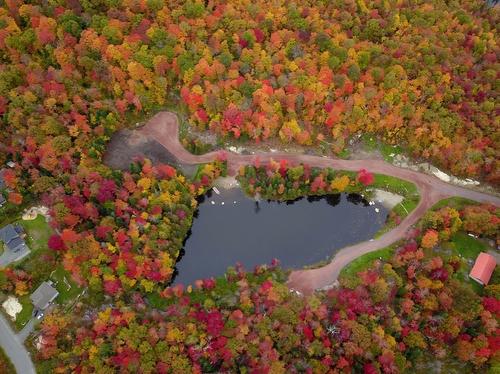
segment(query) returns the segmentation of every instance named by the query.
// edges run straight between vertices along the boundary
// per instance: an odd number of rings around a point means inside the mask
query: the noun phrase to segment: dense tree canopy
[[[498,11],[479,0],[455,1],[310,1],[302,2],[278,1],[168,1],[61,1],[22,3],[18,0],[9,0],[0,9],[0,116],[1,138],[31,177],[49,176],[70,170],[85,155],[99,158],[110,135],[126,122],[130,113],[155,110],[176,95],[189,115],[190,123],[201,128],[208,128],[221,135],[258,141],[278,136],[282,141],[314,144],[327,138],[335,152],[341,152],[350,136],[359,132],[377,133],[388,142],[405,142],[413,155],[429,158],[456,174],[485,177],[496,184],[500,178],[498,160],[498,49],[497,39]],[[44,179],[31,189],[38,191],[50,186],[50,179]],[[20,203],[20,195],[11,195],[11,201]]]
[[[249,274],[237,267],[224,278],[198,281],[196,288],[168,287],[199,196],[226,169],[223,160],[203,166],[191,181],[171,167],[137,159],[128,171],[115,171],[101,164],[106,145],[114,131],[171,104],[187,115],[190,125],[227,137],[256,142],[272,139],[304,145],[330,144],[334,153],[340,153],[356,133],[374,133],[389,143],[404,143],[412,155],[424,157],[460,176],[482,177],[494,184],[500,184],[498,121],[499,87],[498,9],[485,7],[484,1],[376,0],[235,1],[85,0],[20,1],[0,0],[0,162],[17,161],[17,166],[4,172],[8,204],[20,205],[37,196],[49,207],[54,234],[47,240],[51,255],[36,260],[48,267],[61,263],[80,285],[87,287],[89,305],[78,304],[72,314],[60,311],[47,315],[41,326],[39,362],[44,372],[114,373],[169,373],[229,371],[283,373],[335,372],[398,373],[410,368],[422,352],[430,352],[435,358],[456,357],[472,372],[498,367],[499,281],[495,281],[479,296],[463,280],[462,260],[433,251],[460,229],[490,237],[499,234],[500,214],[495,206],[472,206],[457,210],[448,207],[428,214],[415,231],[387,263],[380,262],[359,274],[357,281],[305,299],[288,291],[281,269],[261,267]],[[289,200],[304,194],[359,192],[375,180],[368,170],[350,173],[275,162],[262,166],[258,162],[239,171],[239,180],[248,193]],[[16,265],[0,270],[0,291],[26,296],[39,279]],[[198,153],[206,148],[188,139],[184,144]]]
[[[267,165],[261,165],[258,158],[253,165],[249,165],[242,167],[239,171],[238,180],[246,193],[252,196],[260,195],[268,199],[283,200],[292,200],[305,195],[316,195],[333,194],[345,192],[352,193],[359,193],[364,191],[364,187],[368,186],[373,183],[374,176],[364,169],[360,170],[357,174],[346,171],[336,171],[330,168],[321,169],[319,168],[311,168],[308,164],[291,165],[285,160],[277,161],[271,160]]]
[[[458,280],[464,263],[456,256],[439,255],[426,249],[417,232],[417,237],[408,239],[387,263],[378,262],[358,275],[356,284],[347,285],[307,298],[295,295],[284,283],[285,275],[274,267],[259,267],[251,274],[238,267],[228,271],[225,279],[197,281],[195,289],[178,286],[166,289],[163,293],[166,303],[161,309],[146,308],[148,302],[136,293],[130,306],[119,308],[102,308],[94,312],[91,319],[81,320],[77,312],[70,316],[59,312],[48,316],[42,326],[40,358],[44,359],[43,368],[57,368],[62,372],[86,372],[165,373],[190,372],[320,373],[335,372],[390,373],[413,372],[414,360],[429,351],[437,360],[452,356],[465,363],[464,372],[483,372],[489,364],[499,363],[498,321],[500,305],[495,295],[478,296],[469,285]]]

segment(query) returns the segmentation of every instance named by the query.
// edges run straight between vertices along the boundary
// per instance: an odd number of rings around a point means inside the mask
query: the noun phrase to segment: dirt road
[[[485,203],[490,203],[500,206],[500,198],[495,196],[471,190],[446,183],[435,177],[407,169],[402,169],[380,160],[343,160],[309,155],[280,153],[261,153],[249,155],[241,155],[225,151],[228,163],[229,174],[235,174],[240,166],[252,163],[257,157],[263,165],[272,160],[286,159],[291,164],[305,163],[313,167],[340,169],[344,170],[357,171],[363,168],[371,172],[389,175],[413,182],[417,187],[421,197],[419,204],[398,226],[377,239],[360,243],[344,248],[338,252],[330,263],[320,268],[312,269],[296,270],[292,272],[289,278],[288,286],[305,294],[311,294],[315,290],[332,284],[337,278],[342,268],[361,255],[387,246],[405,237],[406,233],[411,226],[416,223],[429,208],[441,199],[453,196],[458,196]],[[179,143],[179,129],[177,117],[173,112],[160,112],[148,121],[146,125],[139,130],[141,134],[160,143],[172,155],[181,163],[189,165],[210,162],[216,159],[220,151],[212,152],[199,156],[190,153]]]

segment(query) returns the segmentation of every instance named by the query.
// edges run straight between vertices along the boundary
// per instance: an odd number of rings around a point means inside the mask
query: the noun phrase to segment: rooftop
[[[473,279],[479,283],[483,285],[487,285],[489,281],[496,266],[496,262],[495,258],[491,255],[482,251],[477,258],[473,267],[469,275]]]
[[[10,224],[1,228],[0,229],[0,244],[1,246],[5,245],[6,250],[0,255],[0,267],[4,267],[16,261],[19,261],[30,253],[30,250],[26,243],[21,235],[23,232],[21,225],[12,225]]]
[[[15,228],[12,224],[9,224],[0,229],[0,240],[7,244],[19,237],[19,233],[17,232]]]
[[[59,294],[59,293],[53,286],[51,281],[44,281],[33,293],[30,298],[35,308],[42,310],[46,309],[49,305]]]

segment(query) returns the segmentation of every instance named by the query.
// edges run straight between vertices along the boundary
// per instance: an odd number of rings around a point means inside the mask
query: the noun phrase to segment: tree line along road
[[[235,175],[240,167],[252,163],[258,158],[261,164],[265,165],[272,160],[286,160],[291,164],[297,164],[304,163],[314,167],[324,168],[328,167],[339,170],[357,171],[364,168],[373,173],[384,174],[406,180],[415,184],[420,194],[420,201],[416,208],[396,227],[379,238],[344,248],[338,252],[330,263],[320,268],[296,270],[291,273],[288,283],[289,287],[303,293],[308,294],[315,290],[332,284],[337,278],[342,268],[359,256],[387,246],[405,237],[407,230],[418,221],[427,210],[440,200],[455,196],[465,198],[483,203],[489,203],[500,207],[500,197],[449,184],[433,176],[407,169],[400,168],[381,160],[370,159],[366,160],[345,160],[301,154],[279,153],[258,153],[250,155],[242,155],[224,151],[228,166],[229,175]],[[213,161],[220,157],[221,151],[216,151],[200,155],[193,155],[184,148],[179,141],[179,126],[177,116],[171,112],[160,112],[154,116],[138,131],[144,136],[161,144],[179,163],[191,165],[205,163]]]

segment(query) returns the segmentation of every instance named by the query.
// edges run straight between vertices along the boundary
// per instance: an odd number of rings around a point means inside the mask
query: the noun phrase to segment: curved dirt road
[[[453,196],[458,196],[485,203],[489,203],[500,206],[500,198],[495,196],[471,190],[446,183],[432,176],[406,169],[402,169],[380,160],[343,160],[309,155],[280,153],[261,153],[250,155],[240,155],[229,152],[225,152],[227,158],[229,174],[235,174],[240,166],[252,163],[257,157],[263,165],[267,163],[272,159],[277,160],[285,159],[292,164],[306,163],[314,167],[329,168],[356,171],[365,168],[371,172],[394,176],[414,183],[418,188],[420,195],[420,201],[416,208],[395,228],[377,239],[360,243],[344,248],[338,252],[330,263],[320,268],[296,270],[291,273],[288,284],[291,288],[306,294],[310,294],[315,290],[332,284],[337,278],[342,268],[361,255],[387,246],[405,237],[407,230],[420,219],[423,214],[433,205],[441,199]],[[220,155],[220,151],[212,152],[200,156],[189,153],[179,142],[179,129],[177,117],[173,112],[160,112],[150,119],[145,126],[138,130],[141,134],[162,144],[181,163],[189,165],[210,162],[214,160]]]

